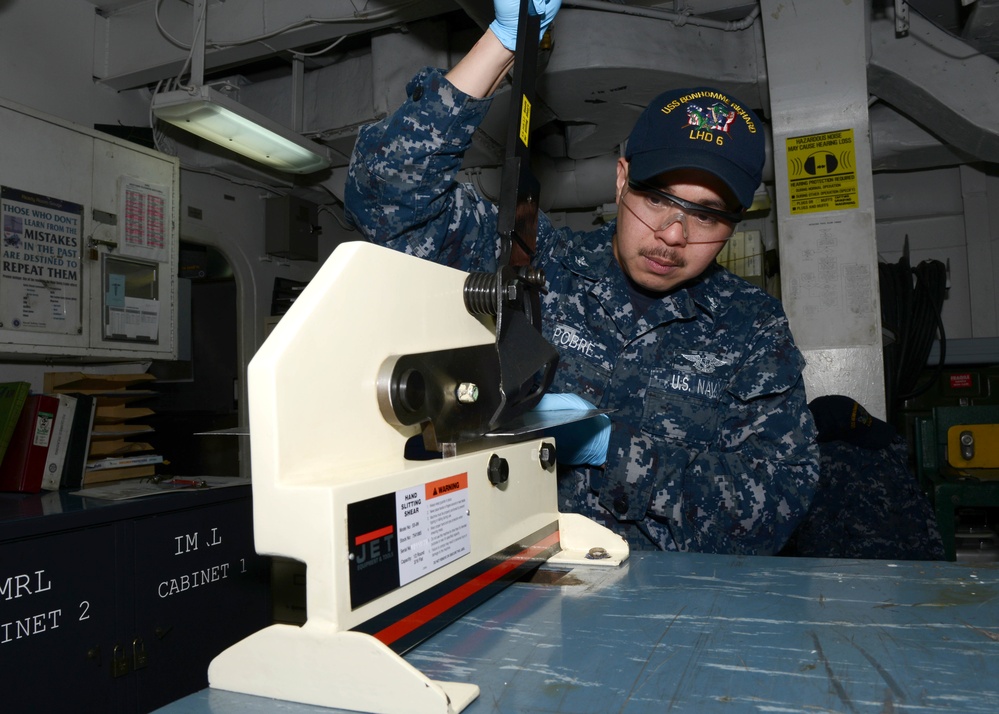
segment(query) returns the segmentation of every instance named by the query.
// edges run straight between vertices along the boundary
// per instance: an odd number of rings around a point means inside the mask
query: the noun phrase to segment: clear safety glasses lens
[[[688,243],[700,243],[723,242],[729,238],[735,223],[742,217],[740,213],[728,212],[687,201],[637,181],[629,181],[629,191],[625,194],[623,202],[625,206],[641,222],[654,232],[662,232],[678,221],[682,226],[685,239]]]

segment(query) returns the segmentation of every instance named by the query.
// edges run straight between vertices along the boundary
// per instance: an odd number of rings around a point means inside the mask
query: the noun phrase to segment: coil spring
[[[463,295],[466,308],[469,313],[475,315],[497,315],[497,282],[496,275],[492,273],[470,273],[465,281]]]
[[[522,270],[521,279],[530,286],[538,288],[544,288],[545,284],[545,277],[543,269],[533,266],[526,266],[520,270]]]
[[[496,316],[498,310],[497,305],[498,297],[497,292],[500,288],[500,280],[494,273],[470,273],[466,279],[464,287],[464,301],[467,311],[471,314],[476,315],[483,314]],[[517,288],[517,281],[530,287],[543,289],[545,285],[545,275],[542,269],[531,266],[525,266],[520,268],[509,284],[502,286],[509,300],[517,300],[515,296],[521,294]]]

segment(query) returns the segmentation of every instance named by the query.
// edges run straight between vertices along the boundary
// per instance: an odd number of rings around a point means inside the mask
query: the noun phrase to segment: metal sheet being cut
[[[567,424],[585,420],[603,414],[613,413],[614,409],[590,409],[586,410],[559,410],[529,411],[509,421],[500,428],[487,433],[486,437],[506,437],[519,436],[537,432],[543,432]]]

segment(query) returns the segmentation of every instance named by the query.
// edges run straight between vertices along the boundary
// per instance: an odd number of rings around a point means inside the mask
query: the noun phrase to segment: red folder
[[[30,493],[38,493],[41,489],[41,484],[52,434],[52,430],[59,403],[58,398],[50,395],[39,394],[28,396],[23,407],[6,453],[0,466],[0,491],[12,491]]]

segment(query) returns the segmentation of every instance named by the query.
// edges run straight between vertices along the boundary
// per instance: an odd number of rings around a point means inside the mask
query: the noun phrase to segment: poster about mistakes
[[[0,329],[67,334],[78,334],[81,328],[81,242],[83,205],[4,186],[0,190],[0,212],[3,234],[0,268]]]

